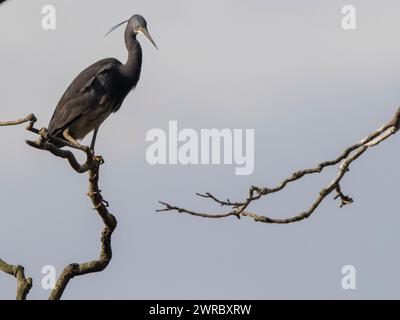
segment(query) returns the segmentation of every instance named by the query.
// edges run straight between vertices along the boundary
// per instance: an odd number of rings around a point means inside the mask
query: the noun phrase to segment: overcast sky
[[[144,37],[139,36],[143,51],[142,75],[138,87],[126,99],[120,111],[105,122],[98,135],[97,150],[106,160],[101,172],[101,189],[119,223],[113,237],[113,258],[106,271],[72,279],[64,294],[64,299],[144,299],[223,298],[227,299],[324,298],[346,299],[361,298],[400,298],[400,260],[398,254],[400,216],[398,202],[399,160],[399,136],[393,137],[355,162],[342,184],[343,191],[355,198],[355,203],[340,209],[330,195],[310,219],[292,225],[266,225],[243,219],[208,220],[174,213],[155,213],[160,200],[203,211],[217,212],[220,208],[194,196],[195,192],[209,192],[233,200],[243,200],[250,185],[273,186],[295,171],[335,157],[346,147],[376,129],[390,118],[400,103],[400,85],[399,1],[351,0],[357,11],[357,30],[343,30],[341,9],[348,1],[286,0],[120,1],[72,0],[12,0],[0,6],[0,120],[12,120],[33,112],[38,118],[38,127],[46,126],[60,97],[74,77],[87,66],[102,58],[113,57],[125,62],[127,55],[123,39],[123,27],[104,39],[106,31],[117,23],[139,12],[147,19],[149,30],[160,49],[156,50]],[[74,173],[65,161],[28,147],[23,140],[34,137],[21,127],[0,128],[1,159],[0,174],[0,257],[10,263],[24,265],[28,275],[35,279],[29,298],[42,299],[50,294],[41,287],[41,267],[53,264],[58,273],[69,263],[91,260],[98,257],[102,225],[86,195],[88,177]],[[251,176],[234,175],[234,165],[150,165],[146,160],[146,133],[153,128],[167,129],[170,120],[177,120],[179,128],[255,129],[255,170]],[[323,185],[336,174],[334,169],[290,186],[286,191],[255,204],[250,210],[276,217],[288,217],[307,208]],[[56,7],[56,30],[46,31],[41,27],[42,7],[48,4]],[[341,268],[350,264],[356,267],[357,290],[343,290]],[[0,272],[0,298],[14,298],[16,281],[8,275]]]

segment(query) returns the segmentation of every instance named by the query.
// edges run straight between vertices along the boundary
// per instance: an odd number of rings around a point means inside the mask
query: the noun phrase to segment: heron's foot
[[[100,165],[104,164],[105,162],[102,156],[100,155],[93,155],[93,159],[99,163],[100,163]]]
[[[83,150],[87,152],[90,151],[90,148],[86,146],[81,145],[74,137],[72,137],[69,131],[69,128],[68,128],[63,131],[63,136],[70,144],[74,145],[75,148]]]
[[[101,203],[100,201],[94,208],[91,209],[94,210],[98,210],[103,204],[107,209],[109,206],[109,202],[103,199],[101,199]]]
[[[89,147],[81,144],[75,140],[76,141],[72,141],[67,139],[59,139],[65,141],[65,145],[75,149],[84,151],[85,153],[89,155],[89,154],[93,154]]]
[[[106,208],[110,207],[109,206],[109,202],[104,199],[102,199],[102,201]]]
[[[86,151],[88,150],[90,153],[90,148],[84,145],[83,145],[76,141],[75,142],[67,141],[73,144],[76,149],[80,149]]]

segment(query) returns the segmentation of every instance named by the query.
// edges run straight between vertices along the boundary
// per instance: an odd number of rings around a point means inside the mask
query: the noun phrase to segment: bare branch
[[[200,194],[197,193],[198,196],[210,199],[221,206],[232,208],[227,213],[215,214],[202,213],[172,205],[164,202],[159,202],[165,207],[156,211],[158,212],[173,211],[206,218],[224,218],[230,216],[244,216],[252,218],[258,222],[282,224],[291,223],[303,220],[311,216],[326,197],[334,191],[336,191],[335,199],[340,198],[342,206],[352,203],[353,199],[347,196],[342,193],[340,183],[343,178],[349,171],[350,165],[369,149],[376,146],[397,132],[400,126],[400,108],[398,108],[395,114],[390,121],[376,130],[360,141],[348,147],[335,159],[323,162],[314,167],[294,172],[292,175],[282,181],[276,186],[272,188],[252,186],[249,190],[247,200],[240,202],[222,201],[210,193]],[[336,177],[325,186],[319,193],[317,197],[307,210],[286,219],[276,219],[250,212],[246,210],[253,202],[271,194],[276,193],[286,188],[288,184],[299,180],[305,176],[322,172],[325,168],[339,164],[341,163]]]
[[[20,265],[14,266],[16,265],[11,265],[5,262],[4,260],[0,259],[0,270],[13,276],[17,279],[17,288],[16,299],[19,300],[25,300],[27,296],[27,295],[32,287],[32,279],[28,277],[29,278],[25,278],[24,267]]]
[[[88,194],[94,207],[105,225],[101,237],[101,249],[99,259],[80,264],[73,263],[64,268],[57,281],[55,287],[51,292],[49,299],[54,300],[60,299],[70,280],[76,276],[102,271],[107,267],[112,258],[111,237],[117,225],[117,219],[107,210],[108,202],[103,199],[98,184],[100,167],[104,162],[102,157],[93,155],[89,147],[77,145],[54,136],[49,135],[45,128],[39,129],[33,128],[37,118],[32,114],[25,118],[14,121],[0,122],[0,125],[5,126],[15,125],[30,122],[25,129],[38,135],[37,141],[26,140],[26,144],[37,149],[48,151],[59,158],[67,159],[72,168],[79,173],[83,173],[88,172],[89,184],[89,190]],[[21,298],[25,299],[28,292],[32,285],[32,279],[25,279],[23,266],[10,266],[0,259],[0,270],[4,271],[17,277],[18,283],[17,298]],[[82,165],[78,162],[75,156],[71,151],[58,148],[52,143],[61,143],[67,146],[84,152],[86,156],[86,161]]]
[[[170,211],[177,211],[181,213],[185,213],[196,216],[208,218],[222,218],[227,217],[232,215],[236,215],[236,214],[231,212],[224,214],[214,214],[200,213],[189,210],[182,208],[176,207],[160,201],[159,203],[165,206],[165,208],[156,210],[157,212]]]
[[[47,141],[43,141],[40,137],[38,140],[34,141],[27,140],[26,143],[30,146],[38,149],[50,151],[54,155],[61,158],[67,159],[69,163],[74,170],[79,173],[83,173],[88,171],[94,167],[93,155],[88,147],[85,151],[87,158],[86,162],[80,165],[79,163],[74,155],[71,151],[65,150],[60,149],[56,147],[51,143]]]
[[[28,122],[36,122],[36,117],[32,114],[31,114],[27,116],[27,117],[12,121],[3,121],[5,122],[0,121],[0,126],[10,126],[22,124]]]
[[[105,202],[101,194],[98,186],[101,158],[97,158],[95,167],[89,171],[89,190],[88,195],[92,202],[95,209],[101,218],[105,226],[102,232],[101,241],[101,250],[99,259],[84,263],[79,264],[77,263],[72,263],[65,268],[58,279],[55,287],[52,291],[49,298],[51,300],[56,300],[60,299],[64,291],[70,280],[76,276],[102,271],[107,267],[112,258],[111,237],[113,232],[117,225],[117,221],[113,215],[108,210]]]

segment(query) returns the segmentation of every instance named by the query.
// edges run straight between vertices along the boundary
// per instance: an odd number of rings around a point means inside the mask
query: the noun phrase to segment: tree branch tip
[[[250,189],[250,191],[254,191],[259,192],[261,188],[257,186],[252,185]]]
[[[209,194],[208,193],[202,194],[204,193],[197,193],[196,191],[195,195],[200,197],[207,198],[209,197]]]
[[[29,140],[25,140],[25,143],[30,146],[37,149],[41,149],[36,141]]]
[[[36,116],[32,113],[30,114],[29,114],[27,118],[28,120],[29,121],[34,123],[38,121],[37,120]]]
[[[172,206],[171,206],[167,203],[160,201],[158,201],[158,203],[164,206],[165,206],[165,208],[157,209],[156,208],[156,212],[163,212],[172,210]]]

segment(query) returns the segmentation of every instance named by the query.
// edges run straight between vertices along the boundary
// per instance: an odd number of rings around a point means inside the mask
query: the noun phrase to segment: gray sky
[[[245,219],[208,220],[171,213],[155,214],[158,199],[195,209],[215,211],[221,209],[193,196],[195,192],[212,192],[225,198],[242,200],[250,185],[273,186],[294,171],[334,157],[345,147],[363,137],[389,119],[400,103],[400,45],[396,38],[400,27],[398,1],[351,0],[357,11],[357,30],[346,31],[341,28],[341,8],[349,1],[283,0],[177,1],[13,0],[0,7],[0,50],[1,120],[14,119],[32,112],[39,118],[38,126],[46,126],[58,100],[74,77],[91,63],[106,57],[115,57],[124,62],[126,57],[122,28],[104,39],[105,32],[112,26],[136,13],[146,16],[149,29],[160,50],[155,50],[147,40],[140,36],[144,56],[141,80],[136,90],[127,97],[120,111],[102,124],[96,149],[107,160],[102,169],[101,188],[119,222],[113,237],[113,260],[104,272],[72,279],[64,295],[64,299],[237,298],[267,299],[272,298],[400,298],[400,259],[396,253],[399,241],[398,187],[399,137],[395,136],[357,161],[341,187],[355,199],[355,203],[342,209],[329,197],[310,220],[290,225],[264,225]],[[49,292],[41,288],[41,267],[48,264],[54,265],[59,273],[67,263],[85,261],[98,257],[101,224],[86,195],[87,177],[72,172],[66,162],[25,146],[24,140],[32,136],[21,127],[1,129],[0,197],[1,201],[0,257],[11,263],[24,265],[28,275],[35,279],[30,298],[45,299]],[[179,128],[255,128],[255,172],[249,176],[234,176],[234,165],[152,166],[146,162],[146,133],[153,128],[167,129],[169,120],[177,120]],[[308,207],[322,186],[336,173],[329,169],[324,175],[306,179],[278,195],[257,203],[251,209],[276,217],[287,217]],[[41,28],[41,7],[46,4],[55,5],[57,12],[57,30],[48,32]],[[357,290],[341,289],[341,268],[349,263],[357,269]],[[0,298],[14,298],[15,279],[0,272]]]

